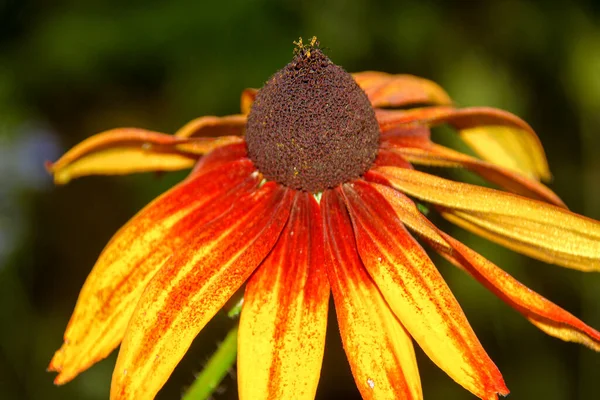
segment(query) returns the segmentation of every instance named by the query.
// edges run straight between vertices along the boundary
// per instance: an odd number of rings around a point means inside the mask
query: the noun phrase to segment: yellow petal
[[[377,184],[373,184],[374,188],[382,194],[395,211],[398,218],[412,230],[416,232],[452,263],[464,270],[480,282],[493,293],[523,315],[535,325],[548,334],[566,341],[571,341],[583,344],[595,350],[600,352],[600,333],[566,311],[525,286],[491,262],[463,244],[439,230],[420,213],[414,203],[403,194],[391,188]]]
[[[364,90],[374,107],[396,107],[405,106],[411,104],[436,104],[440,105],[451,104],[451,100],[444,90],[436,83],[426,79],[410,75],[393,75],[380,72],[367,71],[367,72],[354,73],[353,76],[358,85]]]
[[[238,345],[238,388],[240,399],[258,400],[263,399],[314,399],[320,374],[325,342],[329,293],[329,287],[323,259],[323,237],[319,207],[312,195],[304,192],[297,192],[288,222],[275,247],[251,278],[246,287],[240,323]]]
[[[220,117],[212,116],[206,116],[200,117],[191,121],[178,130],[175,134],[176,137],[189,138],[211,137],[213,138],[230,136],[235,137],[240,137],[244,135],[246,122],[246,116],[239,114]]]
[[[406,230],[394,211],[385,200],[370,184],[362,181],[343,185],[343,191],[352,221],[360,258],[390,307],[398,318],[429,357],[453,379],[472,393],[483,399],[496,399],[498,394],[504,395],[508,393],[500,372],[485,352],[471,328],[458,303],[443,279],[423,249]]]
[[[247,88],[242,92],[241,99],[241,111],[243,115],[245,115],[249,114],[252,105],[255,99],[258,92],[258,89],[251,88]]]
[[[49,369],[60,372],[55,381],[56,385],[66,383],[91,365],[105,357],[120,343],[136,304],[149,280],[171,254],[186,243],[195,235],[194,228],[226,211],[230,203],[238,196],[257,186],[259,178],[251,175],[254,169],[250,161],[238,161],[181,183],[148,205],[115,234],[102,253],[83,287],[76,306],[64,336],[64,344],[53,357]]]
[[[585,271],[600,271],[600,222],[578,215],[560,207],[487,188],[451,181],[418,171],[391,167],[381,167],[373,170],[391,183],[396,189],[427,202],[438,205],[444,217],[463,227],[513,250],[547,262]]]
[[[196,335],[251,274],[273,247],[288,218],[292,198],[291,191],[269,181],[256,191],[233,202],[229,211],[199,229],[194,230],[195,235],[171,256],[154,276],[144,291],[130,321],[120,350],[111,385],[111,399],[140,399],[153,398],[166,381],[189,347]]]
[[[446,123],[451,125],[458,130],[462,139],[483,159],[497,165],[520,173],[533,179],[550,180],[551,176],[544,151],[539,139],[531,127],[521,119],[514,115],[505,111],[487,107],[476,107],[460,109],[449,107],[427,107],[409,110],[382,110],[377,113],[378,120],[383,126],[383,132],[401,124],[414,124],[419,123],[431,126]]]
[[[374,283],[365,270],[357,252],[350,220],[343,204],[334,191],[326,191],[323,195],[322,201],[328,274],[332,287],[341,338],[357,385],[364,399],[422,399],[421,385],[411,337],[392,312]]]
[[[65,184],[74,178],[90,175],[128,174],[138,172],[161,171],[171,171],[193,167],[198,156],[179,150],[177,146],[187,141],[169,135],[133,128],[121,128],[104,132],[88,138],[71,149],[56,162],[47,165],[48,170],[52,173],[57,184]]]
[[[485,179],[505,189],[524,196],[548,202],[561,207],[566,207],[560,198],[548,188],[536,180],[528,178],[511,170],[469,156],[430,142],[424,142],[418,143],[408,140],[404,143],[397,139],[392,145],[393,151],[402,156],[411,163],[432,166],[466,168],[476,173]]]

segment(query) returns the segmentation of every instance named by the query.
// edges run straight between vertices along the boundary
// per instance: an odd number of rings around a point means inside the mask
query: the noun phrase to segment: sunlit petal
[[[121,341],[136,304],[147,283],[174,250],[186,246],[189,240],[196,235],[195,228],[226,211],[237,197],[258,185],[258,177],[252,175],[253,167],[250,162],[239,161],[179,184],[149,204],[116,233],[102,253],[82,289],[75,310],[65,333],[63,346],[56,353],[48,369],[60,372],[55,381],[58,385],[65,383],[97,361],[107,356]]]
[[[184,138],[199,137],[218,137],[235,136],[242,137],[245,131],[246,115],[232,115],[220,117],[212,116],[204,116],[190,121],[176,132],[175,136]]]
[[[560,198],[548,188],[536,180],[530,179],[520,174],[488,162],[482,161],[470,156],[430,142],[415,143],[409,140],[405,141],[397,140],[392,144],[393,150],[401,155],[411,163],[430,166],[466,168],[476,173],[485,179],[505,189],[521,195],[548,202],[558,206],[566,207]]]
[[[288,222],[275,247],[251,278],[246,287],[240,323],[238,345],[238,390],[241,399],[314,399],[320,374],[325,342],[329,288],[323,257],[323,236],[319,206],[311,194],[297,191]]]
[[[422,200],[438,205],[444,217],[461,226],[511,249],[547,262],[585,271],[600,271],[600,222],[581,216],[559,207],[507,193],[478,186],[455,182],[414,170],[386,167],[380,167],[373,170],[376,176],[378,172],[397,189]]]
[[[496,399],[498,394],[506,395],[508,391],[500,373],[479,342],[451,291],[423,249],[406,230],[394,211],[381,195],[366,182],[358,181],[343,185],[343,191],[351,217],[359,253],[367,270],[393,311],[413,337],[433,361],[458,383],[482,399]]]
[[[122,128],[108,131],[92,136],[75,146],[56,162],[47,165],[48,170],[52,173],[57,184],[66,184],[72,179],[83,176],[90,175],[128,174],[137,172],[160,171],[173,171],[192,167],[197,159],[196,155],[188,153],[177,147],[187,142],[185,139],[177,138],[170,135],[133,128]]]
[[[357,385],[364,399],[422,399],[420,379],[411,338],[404,328],[392,312],[374,283],[367,273],[358,255],[351,223],[344,204],[335,192],[329,190],[323,194],[322,202],[328,274],[332,287],[340,332],[345,350]]]
[[[419,122],[428,126],[433,126],[444,123],[450,124],[459,131],[461,138],[483,159],[495,164],[521,173],[531,178],[549,180],[551,176],[544,151],[539,139],[533,130],[526,122],[514,115],[505,111],[487,107],[476,107],[459,109],[451,107],[428,107],[419,109],[403,110],[378,110],[377,117],[383,132],[399,124],[415,123]]]
[[[534,324],[547,333],[563,340],[581,343],[595,350],[600,352],[600,333],[566,311],[525,286],[494,264],[463,244],[439,230],[420,213],[414,203],[403,194],[391,188],[373,183],[374,188],[385,197],[403,223],[418,234],[450,261],[464,270],[474,277],[493,293],[521,313]]]
[[[169,258],[148,284],[130,320],[113,375],[111,390],[111,399],[132,399],[153,398],[163,385],[187,350],[196,335],[259,265],[273,247],[288,218],[292,197],[292,192],[270,181],[251,194],[238,199],[227,212],[199,229],[186,245]]]
[[[436,104],[441,105],[452,104],[451,100],[444,90],[436,83],[426,79],[410,75],[393,75],[380,72],[369,71],[352,74],[356,82],[366,93],[374,107],[398,107],[413,104]]]

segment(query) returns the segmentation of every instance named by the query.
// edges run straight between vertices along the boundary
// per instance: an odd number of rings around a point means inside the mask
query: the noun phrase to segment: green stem
[[[219,386],[221,382],[225,377],[235,362],[237,353],[237,340],[238,328],[237,324],[227,335],[223,342],[209,360],[207,364],[191,386],[183,396],[183,400],[203,400],[208,399]]]

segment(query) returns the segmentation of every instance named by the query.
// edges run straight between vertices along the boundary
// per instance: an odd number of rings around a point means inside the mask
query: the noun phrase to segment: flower
[[[572,213],[552,191],[538,181],[550,177],[543,149],[531,127],[513,114],[490,108],[457,108],[437,84],[419,77],[372,72],[349,74],[326,58],[314,38],[309,45],[298,42],[293,60],[271,78],[260,91],[249,89],[242,92],[242,114],[223,117],[201,117],[172,135],[125,127],[101,133],[85,140],[48,167],[59,184],[84,175],[193,169],[187,178],[142,209],[109,241],[84,285],[61,346],[48,367],[59,373],[55,382],[62,385],[121,345],[111,387],[111,399],[154,398],[198,333],[240,287],[246,283],[239,333],[238,360],[239,392],[242,399],[280,398],[309,399],[315,396],[323,355],[329,296],[332,292],[342,340],[357,386],[365,399],[423,398],[412,338],[446,374],[479,398],[490,400],[509,393],[501,374],[480,344],[461,308],[415,236],[476,279],[547,334],[600,351],[600,333],[566,311],[526,287],[491,262],[431,224],[412,199],[429,204],[449,221],[516,251],[550,263],[584,271],[600,271],[600,223]],[[444,179],[415,169],[419,165],[468,169],[503,190],[492,189]],[[441,124],[453,126],[479,159],[431,142],[430,127]]]

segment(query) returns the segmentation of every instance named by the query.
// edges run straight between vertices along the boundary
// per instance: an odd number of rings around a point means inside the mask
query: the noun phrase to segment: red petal
[[[495,399],[497,394],[506,395],[508,391],[500,373],[479,342],[457,302],[441,276],[422,248],[406,230],[384,198],[365,181],[343,185],[343,192],[348,205],[360,256],[367,270],[393,311],[430,358],[441,368],[466,389],[482,399]]]
[[[49,369],[60,372],[55,381],[58,385],[66,383],[82,371],[109,354],[122,340],[127,324],[146,285],[154,274],[172,253],[195,236],[195,229],[226,211],[237,197],[258,185],[258,178],[249,176],[253,170],[252,163],[240,161],[186,181],[173,188],[147,206],[116,233],[104,250],[82,288],[77,304],[64,336],[65,343],[52,359]]]
[[[220,147],[215,149],[199,160],[190,174],[190,177],[206,172],[231,162],[243,159],[249,162],[251,161],[247,157],[247,147],[245,142],[241,142]]]
[[[288,222],[275,247],[251,278],[246,287],[243,309],[241,316],[238,344],[238,391],[241,399],[314,399],[320,374],[325,342],[329,293],[329,286],[323,260],[323,238],[319,206],[311,194],[297,191]]]
[[[358,255],[351,223],[343,202],[334,191],[328,190],[323,195],[321,204],[323,212],[328,274],[332,287],[340,331],[344,347],[357,385],[364,399],[421,399],[422,395],[419,375],[411,338],[392,312],[374,283],[367,273]]]
[[[380,148],[378,152],[377,157],[374,163],[374,166],[393,166],[401,168],[413,168],[411,164],[398,152],[392,151],[385,148]]]
[[[600,352],[600,333],[587,325],[569,313],[520,283],[507,273],[471,249],[437,229],[427,218],[420,213],[414,203],[405,195],[386,186],[373,184],[377,191],[382,194],[394,210],[398,218],[412,230],[416,232],[441,254],[454,264],[462,268],[474,277],[501,299],[521,313],[533,323],[548,334],[564,340],[578,342]]]
[[[274,245],[287,220],[291,206],[292,192],[274,183],[267,183],[255,192],[236,201],[228,212],[195,231],[195,235],[178,249],[156,274],[146,288],[129,323],[119,354],[113,377],[111,389],[111,399],[130,399],[153,398],[163,385],[187,350],[196,335],[265,258]]]

